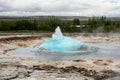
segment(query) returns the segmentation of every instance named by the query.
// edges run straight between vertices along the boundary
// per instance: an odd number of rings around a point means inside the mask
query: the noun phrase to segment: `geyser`
[[[83,46],[83,43],[79,41],[69,37],[65,36],[64,37],[59,27],[57,27],[55,31],[55,34],[52,35],[52,38],[38,46],[39,49],[43,49],[48,50],[54,52],[59,52],[72,51],[76,51],[80,50]]]

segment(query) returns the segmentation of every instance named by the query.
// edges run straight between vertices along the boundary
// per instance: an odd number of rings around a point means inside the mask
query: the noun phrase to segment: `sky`
[[[120,16],[120,0],[0,0],[0,16],[35,16],[46,15],[63,16]]]

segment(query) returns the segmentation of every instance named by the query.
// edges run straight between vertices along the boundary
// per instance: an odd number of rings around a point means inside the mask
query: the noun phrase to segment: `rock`
[[[18,77],[18,72],[16,67],[12,67],[9,66],[5,67],[4,67],[0,69],[0,79],[2,80],[6,80],[13,79],[17,77]]]
[[[87,62],[84,60],[73,60],[73,62]]]

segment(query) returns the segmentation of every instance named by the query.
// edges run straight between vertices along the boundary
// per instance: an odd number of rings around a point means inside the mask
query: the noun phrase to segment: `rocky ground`
[[[27,57],[13,57],[8,54],[6,54],[10,51],[25,47],[36,45],[36,44],[41,43],[49,38],[49,36],[44,37],[38,36],[16,36],[14,34],[14,36],[7,37],[9,36],[2,36],[0,39],[0,80],[119,80],[120,78],[120,61],[118,60],[105,60],[99,59],[81,60],[62,61],[43,61],[35,60],[31,58]],[[86,42],[105,42],[110,43],[108,42],[116,43],[120,44],[120,37],[113,37],[104,36],[106,37],[100,36],[91,36],[85,35],[80,37],[72,36],[73,37],[79,40]]]
[[[82,60],[64,61],[41,61],[35,60],[28,58],[20,58],[5,56],[4,55],[0,57],[0,80],[74,80],[72,79],[77,80],[119,80],[120,72],[120,63],[119,61],[103,60],[98,60],[100,59],[94,60]]]

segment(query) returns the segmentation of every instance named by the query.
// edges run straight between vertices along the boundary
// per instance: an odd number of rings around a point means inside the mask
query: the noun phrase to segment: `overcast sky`
[[[50,15],[67,16],[103,16],[101,15],[106,16],[120,16],[120,0],[0,0],[0,16],[4,15],[5,16],[24,16],[41,15]]]

